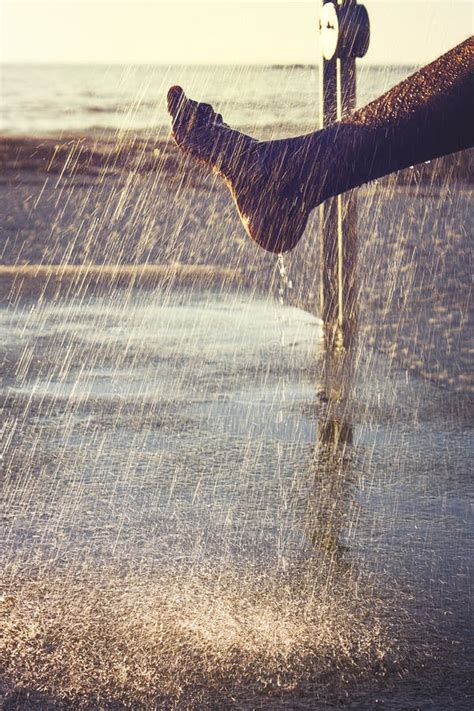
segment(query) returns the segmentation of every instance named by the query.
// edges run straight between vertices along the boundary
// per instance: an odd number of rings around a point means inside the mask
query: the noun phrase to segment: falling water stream
[[[4,475],[3,566],[7,680],[33,693],[33,704],[49,699],[102,707],[108,704],[147,708],[152,704],[282,704],[312,708],[344,702],[362,707],[366,686],[406,684],[408,701],[414,670],[436,682],[436,669],[461,674],[468,620],[469,474],[472,440],[465,413],[447,408],[433,386],[391,370],[380,356],[357,357],[357,397],[340,421],[321,393],[321,326],[315,317],[276,302],[225,292],[117,292],[104,296],[23,304],[1,310],[1,334],[7,369],[3,383]]]
[[[13,144],[11,161],[0,194],[9,204],[2,253],[7,266],[0,274],[0,383],[2,499],[0,691],[4,709],[284,708],[289,709],[470,709],[472,650],[472,500],[473,419],[466,364],[467,262],[462,248],[468,228],[469,190],[446,180],[441,186],[380,184],[359,192],[361,333],[350,353],[326,354],[321,321],[315,316],[317,241],[306,236],[291,255],[274,259],[247,242],[225,192],[179,165],[168,144],[154,145],[150,129],[141,143],[126,144],[111,97],[107,137],[88,124],[89,142],[59,138],[38,168],[29,149]],[[253,76],[253,101],[224,99],[243,122],[258,114],[268,129],[283,78],[294,90],[293,126],[309,123],[312,69],[229,69],[216,83],[218,91]],[[82,97],[83,69],[54,69],[49,76],[82,105],[66,125],[93,111],[82,103],[101,95],[99,76],[88,71],[89,90]],[[129,122],[138,132],[155,121],[155,93],[170,78],[155,68],[150,80],[154,95],[134,112]],[[10,98],[7,131],[18,124],[14,106],[25,106],[18,66],[7,75]],[[203,91],[209,84],[209,68],[179,69]],[[367,97],[378,91],[380,75],[373,67],[363,88]],[[57,131],[54,100],[41,129]],[[45,75],[37,68],[35,90],[40,94]],[[135,83],[123,101],[138,91]]]

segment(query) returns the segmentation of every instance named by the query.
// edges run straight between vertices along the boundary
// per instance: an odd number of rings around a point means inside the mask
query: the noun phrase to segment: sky
[[[319,57],[317,21],[320,4],[319,0],[207,0],[176,0],[165,2],[161,0],[130,0],[126,2],[114,0],[56,0],[52,2],[41,0],[1,0],[1,62],[114,63],[249,63],[315,63]],[[372,63],[420,64],[430,61],[473,33],[473,3],[469,0],[365,0],[371,22],[371,43],[365,62]]]

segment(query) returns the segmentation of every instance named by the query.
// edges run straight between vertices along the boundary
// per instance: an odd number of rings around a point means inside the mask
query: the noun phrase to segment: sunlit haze
[[[202,2],[198,0],[183,2],[118,2],[114,0],[89,1],[65,0],[58,2],[8,0],[3,3],[2,42],[2,62],[115,63],[313,63],[318,56],[317,18],[320,5],[318,1],[251,2],[239,1]],[[472,6],[470,2],[409,2],[385,0],[365,0],[371,19],[372,34],[370,48],[366,61],[373,63],[421,63],[433,59],[472,33]]]

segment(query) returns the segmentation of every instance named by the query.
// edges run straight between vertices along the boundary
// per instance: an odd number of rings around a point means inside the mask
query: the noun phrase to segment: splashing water
[[[343,675],[346,685],[378,674],[382,677],[404,652],[390,637],[386,606],[379,600],[380,609],[353,595],[353,589],[318,589],[313,579],[282,580],[271,576],[213,569],[193,574],[175,568],[170,572],[119,575],[107,568],[75,578],[48,578],[43,575],[11,590],[5,599],[7,647],[6,673],[21,687],[39,690],[44,697],[103,707],[116,703],[131,708],[173,704],[185,705],[231,704],[239,698],[291,697],[294,688],[336,698],[341,687],[335,675]]]
[[[469,673],[469,587],[472,426],[467,329],[469,273],[464,231],[469,221],[469,188],[456,185],[456,196],[447,178],[405,185],[384,181],[359,192],[361,341],[349,369],[351,383],[333,383],[339,401],[329,401],[317,308],[317,214],[295,252],[275,260],[246,242],[226,193],[155,137],[156,107],[147,106],[148,81],[134,72],[125,112],[96,112],[112,134],[13,143],[0,199],[8,203],[0,285],[2,476],[2,606],[1,687],[5,708],[204,708],[208,707],[373,708],[375,698],[393,708],[438,703],[439,708],[467,708]],[[284,80],[305,101],[296,105],[289,124],[300,127],[315,109],[309,69],[276,70],[258,130],[284,133],[273,122],[275,85]],[[258,107],[267,72],[232,67],[233,86],[252,83],[253,100],[225,95],[223,114],[253,124],[244,107]],[[211,82],[201,67],[193,75],[198,96]],[[149,87],[169,81],[157,69]],[[140,127],[140,136],[129,137],[129,127]]]
[[[374,440],[374,427],[396,439],[398,431],[408,437],[406,426],[393,421],[393,404],[382,408],[376,392],[369,397],[352,450],[327,443],[324,404],[315,400],[310,357],[320,340],[320,322],[298,310],[236,294],[146,293],[115,292],[103,297],[43,303],[1,314],[8,362],[5,404],[6,546],[3,564],[3,616],[6,631],[1,659],[5,693],[22,700],[19,689],[29,690],[36,705],[51,699],[82,705],[146,707],[153,703],[195,705],[274,698],[305,700],[312,709],[316,698],[337,699],[345,690],[381,682],[387,674],[402,675],[428,662],[417,637],[429,639],[431,657],[438,643],[429,618],[416,620],[411,577],[400,584],[408,564],[419,568],[405,551],[406,533],[399,537],[400,522],[389,516],[374,545],[372,527],[392,501],[378,498],[383,489],[412,497],[411,467],[418,466],[417,484],[426,487],[413,444],[403,451],[407,459],[396,468],[388,439]],[[421,527],[419,555],[426,559],[438,545]],[[381,386],[386,375],[374,375],[384,365],[371,360],[368,378]],[[410,536],[420,524],[417,512],[412,520],[402,516]],[[462,438],[456,465],[458,478],[463,468]],[[433,589],[415,593],[416,602],[433,595]],[[421,394],[414,389],[405,417]]]

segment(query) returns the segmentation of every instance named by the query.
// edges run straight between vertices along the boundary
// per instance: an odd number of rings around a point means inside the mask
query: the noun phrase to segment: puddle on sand
[[[408,703],[443,708],[454,698],[459,709],[467,702],[469,630],[469,559],[473,549],[469,468],[473,445],[471,420],[464,403],[451,407],[447,394],[395,370],[373,353],[357,353],[351,402],[339,418],[322,399],[320,322],[306,313],[272,302],[231,293],[115,293],[107,297],[51,302],[0,310],[3,367],[3,563],[6,646],[2,675],[7,704],[24,703],[28,692],[36,708],[52,700],[100,706],[231,705],[300,708],[372,707],[375,696],[392,708]]]

